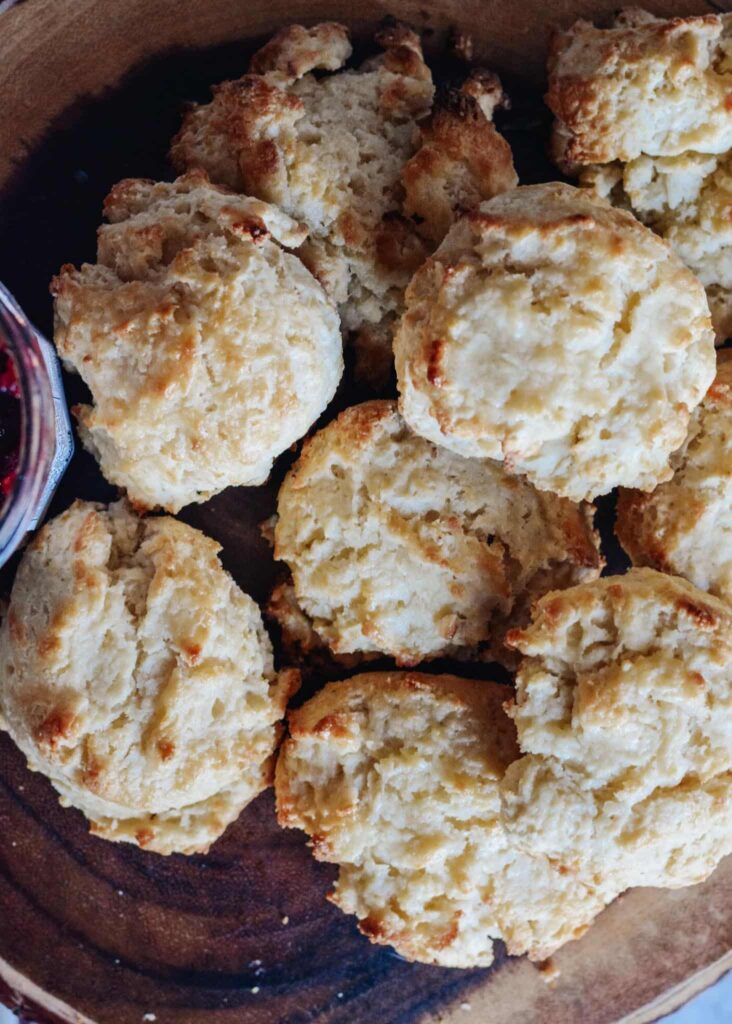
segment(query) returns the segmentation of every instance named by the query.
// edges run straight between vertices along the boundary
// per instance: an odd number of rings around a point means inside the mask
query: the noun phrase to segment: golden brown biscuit
[[[204,852],[271,779],[272,759],[288,697],[297,686],[297,673],[274,671],[271,646],[254,601],[240,591],[218,561],[219,544],[171,517],[139,519],[122,502],[108,507],[77,501],[69,510],[47,524],[26,551],[19,568],[0,633],[0,709],[5,727],[28,759],[29,766],[47,775],[65,803],[82,810],[95,834],[166,854]]]
[[[537,490],[525,481],[508,475],[498,463],[465,459],[414,435],[398,414],[395,401],[374,401],[350,408],[309,440],[279,490],[274,555],[286,562],[293,576],[295,596],[307,618],[298,617],[281,593],[275,609],[289,639],[312,651],[313,643],[307,624],[337,655],[374,652],[391,655],[402,665],[415,665],[424,659],[457,653],[508,658],[502,639],[507,628],[527,621],[529,604],[542,593],[597,576],[603,564],[591,520],[594,510]]]
[[[420,231],[435,245],[442,240],[459,213],[476,208],[482,201],[515,187],[518,183],[510,147],[491,122],[496,107],[509,105],[497,76],[487,72],[474,72],[459,90],[449,90],[444,98],[438,99],[430,115],[419,122],[421,146],[401,171],[405,191],[404,212],[420,221]]]
[[[431,75],[423,60],[419,37],[404,26],[391,26],[376,36],[384,54],[359,68],[317,78],[308,72],[313,67],[337,70],[351,53],[345,27],[327,24],[308,31],[297,25],[284,30],[252,59],[250,75],[214,88],[213,102],[190,109],[170,151],[177,168],[202,167],[216,180],[276,204],[309,228],[310,237],[299,253],[337,303],[346,332],[374,329],[397,314],[408,278],[426,256],[426,248],[412,224],[401,216],[399,194],[401,169],[415,148],[416,119],[429,111],[433,93]]]
[[[732,90],[732,15],[712,14],[689,18],[659,19],[636,7],[621,12],[611,29],[599,29],[583,19],[555,34],[548,62],[549,86],[546,100],[556,119],[553,143],[554,155],[562,168],[571,171],[579,165],[631,160],[642,154],[664,157],[690,152],[722,153],[732,148],[732,108],[729,101]]]
[[[706,288],[716,333],[720,342],[732,332],[732,253],[730,152],[732,139],[732,16],[718,15],[663,21],[635,8],[622,13],[611,29],[597,29],[583,20],[556,36],[549,63],[550,81],[548,101],[557,116],[554,134],[555,156],[565,171],[578,174],[582,183],[613,203],[629,210],[671,244],[686,265],[698,276]]]
[[[283,30],[252,59],[249,75],[214,87],[212,103],[192,106],[171,146],[171,156],[177,168],[202,167],[217,181],[275,203],[309,228],[309,236],[298,252],[338,306],[345,333],[355,335],[359,377],[378,387],[392,368],[391,339],[407,283],[460,205],[467,205],[515,183],[510,149],[490,123],[492,109],[502,95],[496,76],[478,75],[471,79],[458,111],[455,102],[437,111],[430,123],[420,121],[430,112],[434,89],[418,36],[406,26],[392,22],[377,32],[376,41],[384,52],[355,70],[338,70],[351,53],[346,28],[329,23],[307,30],[297,24]],[[315,68],[338,72],[319,78],[308,72]],[[413,213],[426,220],[420,229],[410,217]]]
[[[439,248],[413,278],[394,346],[402,415],[415,432],[466,457],[500,459],[509,473],[524,474],[538,487],[579,501],[605,492],[620,484],[647,489],[670,477],[669,455],[684,442],[690,415],[713,379],[715,356],[709,310],[702,286],[666,244],[629,215],[579,189],[553,183],[515,188],[491,200],[453,226]]]
[[[532,624],[511,638],[525,657],[518,672],[516,701],[512,712],[524,757],[511,765],[502,784],[503,818],[512,840],[532,856],[545,856],[610,899],[630,886],[678,887],[703,881],[732,846],[732,613],[727,606],[681,579],[636,568],[624,576],[603,579],[542,598],[534,608]]]
[[[136,506],[176,510],[233,485],[263,483],[276,457],[306,432],[332,398],[344,367],[338,315],[317,281],[284,246],[296,246],[305,236],[300,226],[276,208],[211,185],[203,172],[193,172],[172,183],[129,180],[117,184],[106,200],[105,213],[110,222],[98,231],[98,264],[63,268],[51,287],[55,297],[55,341],[62,358],[89,385],[94,403],[76,409],[83,442],[96,455],[108,480],[124,488]]]
[[[658,570],[683,576],[702,589],[732,603],[732,352],[723,351],[719,353],[717,376],[702,403],[694,412],[688,436],[682,448],[672,456],[673,478],[649,493],[620,490],[615,532],[635,565],[649,566]]]
[[[392,945],[406,959],[455,967],[488,966],[493,960],[493,939],[503,939],[511,953],[541,958],[585,929],[602,904],[591,888],[570,874],[559,871],[545,858],[527,857],[509,842],[500,817],[499,784],[507,766],[517,754],[514,731],[501,706],[507,691],[495,683],[412,673],[371,673],[331,684],[289,717],[290,736],[281,749],[276,772],[277,813],[282,826],[303,828],[310,836],[315,857],[340,865],[332,900],[347,913],[356,914],[360,929],[374,942]]]
[[[585,168],[580,173],[580,183],[616,205],[628,210],[668,242],[705,287],[718,343],[732,335],[732,153],[714,154],[688,152],[678,156],[662,157],[641,156],[625,164],[619,162]]]

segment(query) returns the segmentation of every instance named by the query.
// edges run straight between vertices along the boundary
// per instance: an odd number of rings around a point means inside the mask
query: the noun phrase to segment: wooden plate
[[[491,970],[464,972],[409,964],[360,937],[353,922],[324,901],[335,871],[312,860],[301,834],[276,828],[271,793],[260,796],[205,857],[163,857],[90,837],[81,814],[61,808],[46,779],[30,773],[8,737],[0,736],[0,1000],[22,1010],[28,1020],[127,1024],[406,1024],[424,1019],[486,1024],[585,1024],[653,1020],[732,967],[732,858],[704,885],[675,892],[636,890],[609,907],[583,939],[564,948],[554,959],[562,974],[551,986],[529,962],[499,955]],[[315,0],[26,0],[0,15],[0,275],[42,330],[50,332],[49,279],[62,263],[92,259],[102,200],[114,180],[131,175],[169,177],[165,153],[185,99],[206,99],[209,83],[242,73],[254,42],[288,21],[345,20],[363,40],[385,13],[398,15],[424,30],[428,52],[437,55],[450,26],[473,32],[477,60],[499,71],[515,100],[503,127],[514,148],[523,182],[556,176],[542,153],[549,119],[540,99],[549,23],[607,15],[616,0],[544,2],[540,0],[367,0],[357,3]],[[283,458],[267,488],[232,489],[180,516],[223,542],[223,562],[244,589],[263,600],[276,568],[257,526],[273,509],[276,488],[288,461]],[[91,458],[79,451],[53,504],[54,514],[76,497],[107,499],[113,495]],[[712,4],[647,2],[646,7],[661,14],[709,12]],[[602,507],[607,552],[616,571],[623,562],[608,533],[612,502]],[[69,379],[68,396],[73,403],[84,395],[79,380]],[[344,387],[335,402],[345,406],[360,396]],[[13,564],[0,573],[0,591],[10,586]]]

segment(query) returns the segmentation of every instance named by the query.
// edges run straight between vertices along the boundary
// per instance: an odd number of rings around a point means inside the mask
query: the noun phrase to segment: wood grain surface
[[[166,858],[91,837],[80,813],[62,809],[45,778],[29,773],[12,742],[0,733],[0,1000],[20,1010],[27,1021],[113,1024],[408,1024],[435,1019],[461,1024],[640,1024],[667,1012],[732,965],[732,859],[724,863],[706,884],[677,892],[637,891],[625,895],[604,913],[586,936],[554,957],[561,976],[550,986],[529,962],[499,955],[491,970],[462,972],[406,963],[388,949],[374,947],[325,898],[335,870],[312,859],[299,832],[278,830],[269,792],[254,802],[206,856]],[[288,20],[332,18],[348,21],[362,38],[386,12],[403,17],[424,29],[428,50],[437,56],[448,27],[470,28],[476,38],[478,57],[503,75],[515,104],[503,120],[524,183],[557,176],[543,156],[549,121],[540,99],[544,57],[550,22],[609,13],[616,0],[506,3],[499,0],[370,0],[352,4],[327,0],[26,0],[0,17],[0,275],[42,330],[50,332],[49,279],[62,263],[92,259],[102,200],[112,183],[124,176],[170,177],[165,153],[185,99],[206,99],[209,83],[242,73],[253,41]],[[273,511],[277,486],[292,455],[281,459],[267,488],[230,490],[180,515],[223,543],[223,562],[244,589],[262,601],[277,570],[257,525]],[[114,496],[90,456],[78,451],[50,511],[58,512],[77,496],[105,500]],[[624,566],[610,533],[612,501],[600,502],[606,550],[614,570]],[[710,11],[710,4],[649,2],[646,7],[665,14]],[[346,382],[328,415],[361,397]],[[71,403],[86,397],[78,378],[65,381]],[[0,593],[11,585],[16,559],[0,573]],[[439,75],[449,77],[457,69],[436,57]],[[305,693],[319,685],[314,675]]]
[[[41,776],[28,773],[18,752],[7,739],[0,740],[0,897],[2,958],[39,987],[99,1024],[137,1024],[152,1012],[160,1024],[347,1024],[406,1024],[436,1017],[466,1024],[586,1024],[655,1019],[643,1014],[646,1008],[672,1008],[700,972],[725,968],[732,948],[732,859],[728,859],[705,885],[673,892],[637,890],[618,899],[581,940],[564,948],[553,958],[562,975],[551,987],[528,961],[500,957],[488,971],[456,971],[409,964],[360,936],[351,921],[323,899],[334,876],[332,867],[314,862],[300,833],[276,828],[271,793],[260,796],[205,857],[162,857],[91,837],[80,813],[61,809],[50,786]],[[13,987],[23,993],[23,982],[15,976]]]

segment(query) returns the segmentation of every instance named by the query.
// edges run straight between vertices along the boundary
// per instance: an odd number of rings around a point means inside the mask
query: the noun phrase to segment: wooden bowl
[[[570,1024],[650,1020],[667,1012],[732,965],[732,859],[702,886],[675,892],[636,890],[616,901],[581,940],[566,947],[553,959],[562,975],[550,986],[535,965],[499,954],[491,970],[458,971],[407,964],[387,949],[371,946],[348,919],[324,900],[335,870],[312,860],[301,834],[276,828],[271,793],[257,799],[206,856],[166,858],[92,838],[80,813],[62,809],[45,778],[29,773],[19,752],[5,736],[0,737],[0,999],[37,1021],[93,1021],[103,1024],[327,1024],[404,1024],[428,1019],[497,1024]],[[92,259],[102,199],[114,181],[128,175],[170,177],[165,154],[185,99],[205,99],[210,83],[243,73],[253,43],[286,22],[337,19],[349,23],[357,38],[366,38],[384,14],[393,14],[422,29],[428,54],[439,55],[449,28],[461,28],[474,35],[476,61],[499,71],[517,102],[503,127],[514,148],[522,180],[541,180],[554,175],[541,150],[549,119],[540,102],[549,25],[609,15],[617,0],[360,0],[25,0],[0,15],[0,275],[41,329],[50,332],[49,279],[62,263]],[[223,542],[225,564],[243,588],[262,600],[275,568],[256,525],[272,511],[281,464],[265,488],[230,490],[181,516]],[[77,497],[106,499],[112,495],[91,458],[79,451],[50,511],[54,514]],[[645,6],[662,15],[708,12],[712,5],[652,0]],[[72,403],[84,392],[77,380],[66,382]],[[0,573],[0,591],[11,583],[13,565]]]

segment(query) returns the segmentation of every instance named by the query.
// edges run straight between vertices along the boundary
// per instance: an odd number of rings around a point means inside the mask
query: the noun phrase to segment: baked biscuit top
[[[546,101],[557,118],[553,141],[554,157],[566,171],[576,165],[630,160],[644,153],[653,156],[673,156],[688,150],[718,154],[732,148],[732,15],[724,14],[662,20],[634,7],[621,13],[611,29],[601,29],[586,21],[578,21],[567,30],[555,32],[549,59],[549,86]]]

